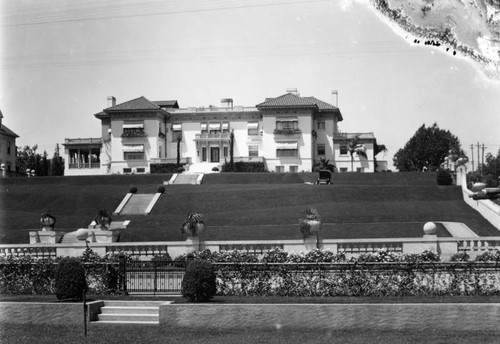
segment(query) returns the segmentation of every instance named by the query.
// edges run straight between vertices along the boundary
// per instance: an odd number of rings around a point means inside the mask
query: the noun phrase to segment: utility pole
[[[480,150],[479,152],[480,146],[478,141],[477,143],[477,159],[478,169],[477,167],[478,172],[482,175],[482,168],[480,166]]]
[[[488,148],[486,147],[485,146],[483,142],[482,147],[482,170],[484,166],[484,154],[485,148]]]
[[[472,171],[474,174],[474,144],[471,144],[471,159]]]

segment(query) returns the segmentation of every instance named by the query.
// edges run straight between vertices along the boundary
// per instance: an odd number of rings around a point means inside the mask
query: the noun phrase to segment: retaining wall
[[[82,303],[43,303],[21,302],[0,302],[0,323],[5,324],[48,324],[83,325],[83,316],[84,312]],[[88,302],[88,316],[87,321],[96,320],[100,309],[103,305],[102,301]]]
[[[209,330],[253,330],[266,331],[283,329],[290,330],[313,329],[350,330],[360,328],[375,328],[389,330],[405,330],[416,329],[420,330],[455,329],[462,331],[496,330],[500,321],[500,304],[342,304],[211,304],[172,304],[160,306],[160,331]]]

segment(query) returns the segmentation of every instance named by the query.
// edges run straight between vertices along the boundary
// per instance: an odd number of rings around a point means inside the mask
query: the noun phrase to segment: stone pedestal
[[[63,235],[63,233],[62,232],[50,231],[42,230],[44,231],[30,231],[29,234],[30,240],[30,244],[39,244],[37,243],[54,244],[59,243]]]
[[[318,245],[318,239],[316,233],[305,238],[304,239],[304,244],[306,251],[310,251],[316,249]]]
[[[199,237],[188,237],[186,240],[186,253],[196,252],[199,251],[200,246],[200,242]]]

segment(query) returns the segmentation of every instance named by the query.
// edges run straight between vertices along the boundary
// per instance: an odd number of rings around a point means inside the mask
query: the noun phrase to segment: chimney
[[[335,105],[338,109],[338,91],[336,90],[332,90],[332,95],[336,96],[335,97]]]
[[[113,96],[108,96],[107,99],[107,108],[112,107],[116,105],[116,98]]]
[[[232,108],[233,106],[233,99],[231,98],[222,98],[221,101],[221,107],[228,108]]]
[[[297,96],[301,96],[300,95],[297,89],[297,88],[289,88],[285,91],[288,93],[290,93]]]

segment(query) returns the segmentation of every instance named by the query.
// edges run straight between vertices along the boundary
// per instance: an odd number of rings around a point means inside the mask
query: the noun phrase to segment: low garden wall
[[[83,303],[43,303],[21,302],[0,302],[0,323],[5,324],[51,324],[58,325],[58,324],[83,326],[84,312]],[[103,305],[102,301],[87,302],[88,308],[87,321],[96,320],[100,309]]]
[[[385,330],[405,330],[416,329],[420,330],[457,329],[461,331],[476,331],[496,329],[500,320],[500,304],[222,304],[211,303],[207,304],[172,304],[160,306],[160,330],[165,331],[204,330],[256,330],[260,331],[271,330],[309,330],[314,329],[323,330],[327,329],[339,330],[375,328]]]

